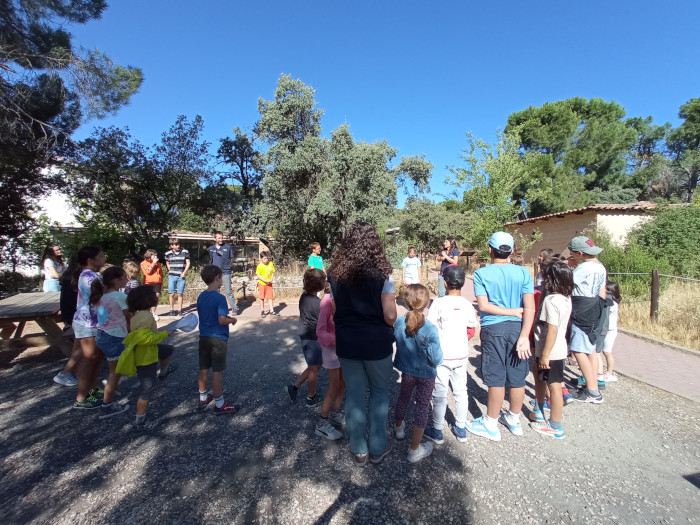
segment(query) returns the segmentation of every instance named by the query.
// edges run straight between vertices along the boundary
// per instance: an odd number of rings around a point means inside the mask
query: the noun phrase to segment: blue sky
[[[675,127],[679,105],[700,95],[700,45],[697,38],[700,2],[688,1],[503,1],[499,2],[331,1],[286,2],[113,0],[100,21],[69,27],[76,45],[102,50],[118,64],[142,67],[145,80],[139,93],[114,117],[86,123],[74,136],[85,139],[95,126],[129,126],[133,137],[150,146],[182,115],[204,117],[206,139],[215,145],[236,126],[250,130],[258,118],[257,98],[272,99],[277,80],[283,72],[314,87],[319,107],[326,111],[322,121],[324,136],[346,121],[357,141],[385,140],[403,156],[423,154],[435,165],[431,184],[435,197],[450,190],[443,184],[449,165],[459,165],[467,130],[483,140],[494,141],[497,129],[504,127],[509,114],[530,106],[577,96],[614,100],[626,108],[628,116],[653,116],[656,123],[671,122]]]

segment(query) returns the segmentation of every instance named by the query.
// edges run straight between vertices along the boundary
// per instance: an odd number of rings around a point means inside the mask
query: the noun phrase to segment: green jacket
[[[117,374],[125,375],[130,377],[136,374],[136,367],[149,365],[158,361],[158,349],[157,344],[169,336],[167,331],[154,332],[149,329],[141,329],[130,332],[123,342],[126,346],[119,359],[116,370]]]

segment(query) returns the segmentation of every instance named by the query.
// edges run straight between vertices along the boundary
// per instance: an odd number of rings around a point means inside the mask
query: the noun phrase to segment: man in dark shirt
[[[223,233],[220,231],[214,231],[214,237],[215,243],[208,248],[211,264],[222,269],[224,291],[229,305],[229,309],[233,315],[238,315],[238,310],[237,305],[233,295],[231,277],[231,268],[233,257],[233,253],[231,245],[223,242]]]

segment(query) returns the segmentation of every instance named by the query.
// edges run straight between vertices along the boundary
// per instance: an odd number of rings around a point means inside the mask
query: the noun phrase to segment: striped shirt
[[[178,275],[182,274],[185,268],[186,263],[186,259],[190,259],[190,255],[187,249],[181,249],[178,253],[171,250],[165,253],[165,259],[169,264],[169,270],[170,274]]]

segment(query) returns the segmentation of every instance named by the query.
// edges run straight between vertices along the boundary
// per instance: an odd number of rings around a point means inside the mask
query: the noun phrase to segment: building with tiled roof
[[[612,237],[614,244],[625,245],[629,231],[652,218],[650,212],[656,208],[656,203],[643,201],[629,204],[594,204],[581,208],[569,210],[509,223],[505,225],[506,230],[511,232],[516,231],[529,238],[536,229],[542,234],[542,239],[536,242],[524,255],[526,263],[533,261],[542,249],[551,248],[557,253],[561,253],[565,251],[571,238],[580,235],[585,235],[598,228],[604,228]]]

